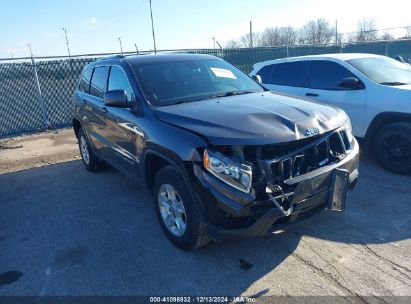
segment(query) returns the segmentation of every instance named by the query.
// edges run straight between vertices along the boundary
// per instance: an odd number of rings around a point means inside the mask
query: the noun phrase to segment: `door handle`
[[[82,99],[83,104],[87,104],[87,100],[86,99]]]
[[[315,93],[307,93],[304,95],[311,97],[318,97],[319,95]]]
[[[108,111],[108,109],[104,106],[103,106],[99,108],[103,111],[101,112],[107,113]]]

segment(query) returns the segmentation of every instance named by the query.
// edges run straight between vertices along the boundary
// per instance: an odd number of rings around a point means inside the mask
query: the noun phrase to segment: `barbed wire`
[[[62,60],[66,59],[69,60],[86,58],[90,57],[97,58],[109,56],[121,55],[121,52],[112,52],[108,53],[89,53],[72,55],[70,56],[66,55],[44,56],[33,56],[34,59],[39,60]],[[350,45],[368,45],[384,43],[387,41],[383,40],[376,40],[374,41],[351,42],[339,44],[341,43],[308,44],[303,44],[289,45],[288,48],[293,49],[312,47],[326,47],[324,46],[344,48]],[[211,48],[186,48],[182,49],[169,49],[157,50],[157,53],[182,53],[186,52],[191,53],[197,53],[206,52],[219,54],[220,50]],[[239,51],[273,49],[285,49],[287,45],[281,45],[277,46],[263,46],[253,47],[225,48],[224,50],[232,51],[233,50],[238,49]],[[22,61],[31,59],[31,57],[15,57],[13,58],[0,58],[0,62],[11,62]],[[400,39],[395,39],[390,41],[390,43],[405,41],[411,42],[411,38],[402,38]],[[126,56],[133,55],[137,55],[137,51],[125,51],[122,53]],[[152,50],[139,51],[139,55],[153,54]]]

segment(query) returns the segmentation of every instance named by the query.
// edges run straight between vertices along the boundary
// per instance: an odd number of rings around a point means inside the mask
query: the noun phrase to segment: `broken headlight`
[[[212,174],[221,180],[233,187],[243,192],[247,193],[251,190],[252,176],[252,168],[249,166],[244,164],[240,164],[229,158],[219,153],[206,150],[204,152],[203,163],[204,167]]]

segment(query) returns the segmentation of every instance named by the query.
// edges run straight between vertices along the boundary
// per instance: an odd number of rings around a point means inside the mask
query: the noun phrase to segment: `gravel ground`
[[[0,174],[3,173],[13,172],[30,168],[41,167],[48,165],[74,160],[80,159],[79,151],[74,133],[72,128],[68,128],[54,131],[49,131],[35,134],[12,137],[10,138],[0,139]]]
[[[0,295],[243,295],[260,297],[271,295],[294,296],[359,296],[352,301],[377,303],[392,302],[394,296],[411,296],[411,178],[387,173],[367,157],[361,156],[360,180],[355,190],[349,194],[346,211],[341,213],[322,212],[308,219],[258,239],[212,244],[195,252],[184,252],[171,245],[162,232],[155,216],[150,193],[114,169],[95,174],[86,171],[78,157],[76,140],[70,129],[54,133],[45,133],[1,141],[0,158],[0,277]],[[411,298],[402,298],[406,304]]]

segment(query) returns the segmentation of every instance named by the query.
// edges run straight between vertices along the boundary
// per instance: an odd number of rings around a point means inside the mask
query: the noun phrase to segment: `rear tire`
[[[153,196],[156,213],[162,228],[168,239],[175,245],[185,250],[194,250],[203,246],[209,242],[210,238],[206,232],[206,220],[204,214],[199,209],[188,190],[188,186],[177,170],[172,166],[167,166],[160,169],[155,178],[153,188]]]
[[[382,128],[377,135],[374,142],[374,147],[376,154],[378,160],[383,167],[392,172],[400,174],[411,174],[411,123],[400,122],[402,123],[392,123]]]
[[[87,170],[91,171],[92,172],[96,172],[100,171],[105,167],[105,163],[95,154],[93,149],[82,129],[80,129],[78,133],[78,140],[80,152],[83,162],[83,163]]]

